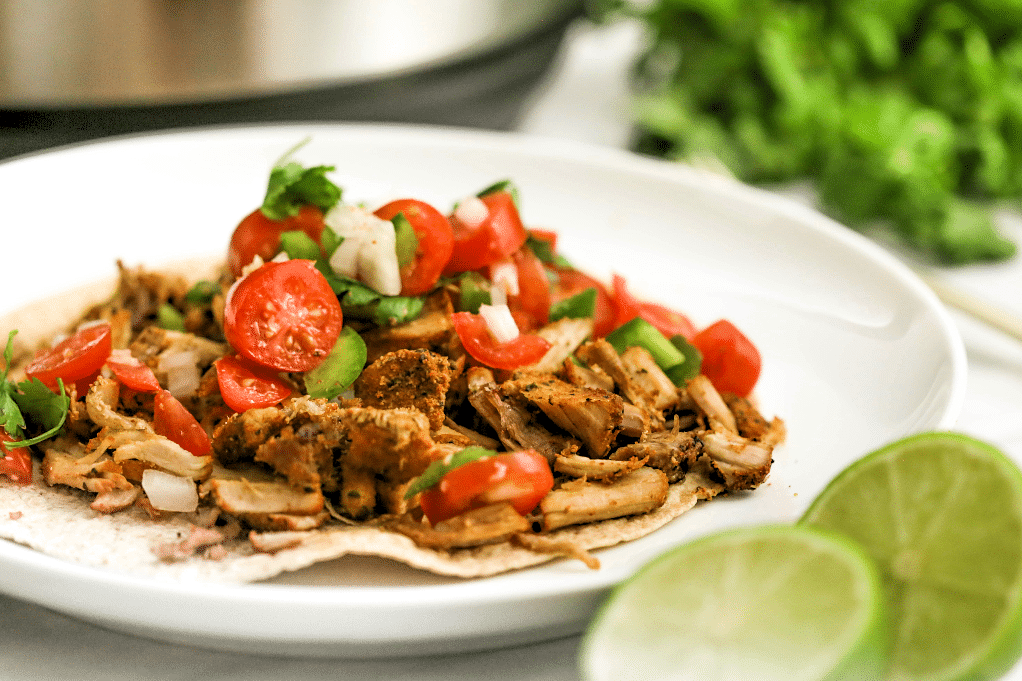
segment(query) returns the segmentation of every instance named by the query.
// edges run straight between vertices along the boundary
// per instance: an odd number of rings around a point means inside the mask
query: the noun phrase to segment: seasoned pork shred
[[[154,369],[162,384],[178,382],[183,388],[178,396],[211,436],[212,450],[198,457],[153,430],[153,398],[101,376],[72,410],[69,429],[41,446],[45,484],[74,487],[91,495],[92,510],[112,514],[139,505],[156,518],[166,513],[153,507],[141,482],[146,469],[155,469],[195,481],[200,498],[191,535],[153,549],[160,560],[175,561],[197,554],[216,560],[232,542],[251,542],[251,550],[274,552],[326,527],[370,525],[408,536],[421,548],[449,553],[502,542],[533,551],[578,557],[593,566],[598,563],[564,533],[564,528],[647,514],[664,504],[671,488],[693,478],[701,481],[701,497],[753,489],[769,476],[774,447],[784,439],[783,422],[763,417],[749,399],[719,393],[703,375],[677,388],[644,348],[632,347],[620,355],[604,340],[592,340],[589,321],[556,322],[538,332],[551,339],[551,352],[538,364],[509,372],[486,368],[467,357],[450,325],[451,301],[443,289],[432,295],[424,313],[414,321],[365,329],[368,364],[348,393],[328,401],[302,395],[300,376],[284,376],[299,389],[277,405],[236,413],[225,406],[216,388],[213,361],[229,352],[217,322],[224,302],[216,297],[202,307],[184,306],[187,329],[167,332],[151,323],[157,306],[178,303],[185,289],[178,279],[122,267],[121,285],[111,302],[88,311],[87,318],[108,320],[114,328],[114,343]],[[432,464],[474,444],[505,452],[532,448],[546,458],[554,474],[554,488],[526,516],[498,501],[431,525],[409,487]]]

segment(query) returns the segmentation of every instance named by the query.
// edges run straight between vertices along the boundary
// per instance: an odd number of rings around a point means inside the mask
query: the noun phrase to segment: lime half
[[[877,679],[882,669],[887,638],[880,579],[871,561],[853,542],[832,533],[809,528],[770,525],[715,534],[674,549],[651,561],[612,593],[591,624],[583,640],[579,665],[589,681],[642,679],[655,680],[762,680]]]
[[[857,461],[833,480],[811,505],[800,523],[840,532],[859,542],[877,563],[883,577],[892,619],[892,679],[986,679],[1002,675],[1019,657],[1022,628],[1022,474],[1013,462],[993,447],[964,435],[941,432],[912,436],[889,445]]]

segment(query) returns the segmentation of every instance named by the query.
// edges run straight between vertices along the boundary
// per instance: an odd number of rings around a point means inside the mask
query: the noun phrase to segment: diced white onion
[[[485,203],[479,198],[475,196],[471,196],[459,202],[454,212],[454,216],[467,227],[476,227],[483,223],[489,215],[489,210]]]
[[[331,256],[329,263],[331,268],[336,274],[358,280],[383,295],[399,295],[401,290],[400,269],[396,252],[396,237],[393,223],[382,219],[357,206],[339,203],[324,216],[325,223],[343,240]]]
[[[175,397],[179,399],[193,395],[198,388],[201,380],[198,364],[198,357],[194,351],[180,351],[178,352],[164,352],[159,357],[157,366],[158,370],[167,374],[167,389]]]
[[[147,469],[143,471],[141,485],[152,506],[158,510],[178,512],[192,512],[196,510],[199,499],[195,482],[190,479],[154,469]]]
[[[505,287],[500,285],[492,285],[490,288],[490,292],[491,304],[495,306],[500,305],[507,306],[507,291]]]
[[[509,342],[519,337],[519,329],[507,305],[488,305],[484,304],[480,306],[479,313],[483,318],[492,337],[499,343]]]
[[[110,354],[109,358],[117,363],[132,366],[138,366],[142,364],[141,361],[134,357],[131,353],[129,349],[124,348],[122,349],[113,349]]]
[[[520,292],[518,274],[517,268],[513,262],[506,260],[495,263],[490,266],[490,279],[494,288],[503,288],[506,295],[519,295]]]
[[[257,254],[253,258],[253,260],[242,268],[241,276],[239,280],[250,274],[261,267],[264,263],[262,257]]]

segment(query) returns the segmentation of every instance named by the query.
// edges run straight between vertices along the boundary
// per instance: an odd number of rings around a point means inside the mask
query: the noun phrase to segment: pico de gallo
[[[31,483],[31,452],[45,451],[42,468],[47,484],[66,484],[98,494],[92,508],[109,513],[140,502],[154,514],[212,503],[256,530],[313,529],[335,520],[356,521],[385,517],[422,546],[459,547],[649,510],[704,457],[721,489],[751,488],[763,480],[781,427],[760,417],[749,401],[762,367],[757,347],[726,318],[700,328],[681,311],[636,295],[620,273],[606,283],[575,267],[559,249],[556,232],[527,226],[515,183],[504,180],[440,207],[410,196],[371,209],[343,200],[344,191],[328,178],[333,166],[306,167],[286,158],[272,170],[264,203],[234,226],[220,277],[175,287],[146,273],[122,270],[121,288],[109,304],[90,310],[66,337],[21,364],[22,381],[11,380],[13,332],[8,340],[0,400],[0,476],[14,483]],[[603,496],[626,495],[580,514],[570,502],[587,484],[599,484]],[[268,506],[235,484],[244,475],[258,481]],[[747,471],[731,457],[712,454],[721,447],[757,460]],[[438,527],[462,539],[437,540]],[[247,472],[224,475],[235,464]],[[476,538],[479,527],[497,528]]]

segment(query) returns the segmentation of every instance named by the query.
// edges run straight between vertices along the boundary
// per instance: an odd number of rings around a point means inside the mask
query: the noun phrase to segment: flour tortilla
[[[539,553],[507,543],[449,551],[421,548],[404,535],[377,527],[350,525],[333,525],[309,532],[301,542],[272,554],[256,552],[244,537],[224,544],[228,554],[218,561],[196,556],[176,562],[159,561],[152,550],[155,546],[182,540],[192,530],[187,515],[175,513],[154,521],[142,509],[132,508],[113,514],[97,513],[88,507],[94,495],[62,486],[50,487],[43,482],[36,463],[35,479],[32,485],[18,485],[0,478],[0,537],[63,560],[135,575],[164,579],[235,583],[258,581],[347,555],[379,556],[440,575],[465,578],[486,576],[521,569],[560,558],[555,555]],[[709,499],[721,490],[719,486],[693,471],[684,482],[671,485],[665,504],[646,514],[563,528],[543,536],[571,542],[585,551],[610,546],[648,535],[690,509],[701,499]],[[0,330],[5,340],[10,329],[17,327],[22,348],[31,348],[59,333],[89,305],[106,299],[115,284],[109,280],[40,302],[0,318]],[[211,260],[174,267],[173,272],[210,271]]]

